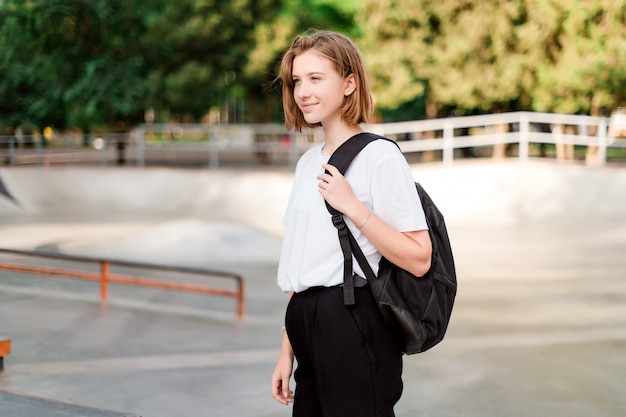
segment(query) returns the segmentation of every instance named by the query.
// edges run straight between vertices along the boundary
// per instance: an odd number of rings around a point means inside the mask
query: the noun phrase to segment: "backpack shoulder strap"
[[[336,167],[342,175],[344,175],[354,158],[370,143],[379,139],[387,140],[397,145],[394,141],[379,135],[367,132],[362,132],[350,138],[336,149],[331,156],[328,163]],[[325,204],[332,215],[340,213],[327,203]]]
[[[333,224],[337,228],[341,247],[344,259],[344,280],[343,293],[345,305],[352,305],[355,303],[354,294],[352,256],[353,252],[368,279],[374,274],[366,259],[352,234],[348,229],[342,214],[331,206],[326,201],[326,206],[332,217]],[[390,140],[381,136],[375,134],[362,132],[352,137],[337,148],[330,158],[328,163],[334,166],[344,175],[353,160],[363,148],[373,141],[380,139]]]
[[[350,138],[336,149],[329,159],[329,164],[333,165],[344,175],[352,161],[361,150],[370,143],[375,140],[384,138],[383,137],[372,133],[362,132]]]

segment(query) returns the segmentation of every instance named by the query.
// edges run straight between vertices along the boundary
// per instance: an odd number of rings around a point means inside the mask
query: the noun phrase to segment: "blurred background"
[[[274,417],[292,414],[269,396],[269,379],[277,356],[286,298],[275,285],[283,218],[298,156],[323,138],[319,130],[291,133],[283,128],[278,68],[281,56],[294,36],[312,28],[338,30],[351,36],[361,48],[372,79],[376,103],[375,119],[364,128],[397,140],[414,173],[446,216],[459,276],[459,291],[447,336],[435,350],[405,358],[405,393],[396,410],[399,416],[468,417],[620,417],[626,414],[626,257],[626,2],[617,0],[395,0],[0,0],[0,355],[6,368],[0,373],[0,414],[5,417],[86,415],[77,404],[120,412],[89,411],[87,415]],[[203,293],[208,287],[227,296]]]
[[[282,115],[278,71],[281,56],[294,36],[312,28],[335,29],[353,37],[363,52],[372,79],[376,102],[375,123],[521,111],[612,117],[610,137],[626,136],[626,70],[626,5],[620,1],[598,0],[497,1],[333,0],[243,0],[232,2],[201,0],[32,0],[1,0],[0,7],[0,143],[5,164],[71,162],[126,163],[126,148],[176,146],[193,153],[199,142],[205,150],[211,140],[220,146],[255,143],[259,162],[269,162],[263,151],[281,152],[290,143],[281,129]],[[536,130],[597,136],[598,122],[546,123]],[[74,157],[42,157],[47,148],[74,152]],[[479,133],[484,126],[458,126],[464,135]],[[468,146],[462,148],[461,157],[484,156]],[[516,128],[514,124],[499,123],[500,134]],[[609,150],[609,157],[623,158],[623,148]],[[539,151],[543,157],[555,148],[545,143]],[[416,139],[415,133],[407,129],[399,139]],[[422,138],[438,137],[437,129],[422,133]],[[100,150],[90,156],[78,151]]]

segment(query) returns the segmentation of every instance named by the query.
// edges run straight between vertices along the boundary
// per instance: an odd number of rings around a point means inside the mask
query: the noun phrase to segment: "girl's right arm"
[[[285,326],[282,329],[282,339],[280,355],[273,373],[271,377],[272,395],[278,402],[287,405],[293,401],[293,391],[289,389],[289,383],[293,369],[294,356],[291,344]],[[289,298],[294,294],[290,293]]]
[[[272,392],[272,396],[279,402],[286,405],[293,401],[293,391],[289,389],[289,381],[291,377],[293,366],[293,353],[289,339],[286,331],[283,327],[283,334],[280,355],[273,373],[271,377]]]

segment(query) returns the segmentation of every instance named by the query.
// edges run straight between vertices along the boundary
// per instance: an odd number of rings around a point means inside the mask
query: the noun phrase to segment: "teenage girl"
[[[419,277],[429,271],[431,255],[431,244],[423,211],[414,208],[421,207],[410,169],[404,157],[394,144],[383,140],[372,142],[359,153],[343,177],[335,167],[327,163],[331,154],[345,141],[362,132],[360,124],[368,121],[373,109],[373,102],[360,52],[350,39],[336,32],[319,31],[296,38],[282,59],[281,72],[286,128],[298,130],[322,126],[325,141],[306,152],[298,161],[294,183],[284,220],[285,232],[278,270],[278,285],[290,298],[286,313],[280,355],[271,379],[272,395],[281,404],[293,404],[293,417],[394,417],[393,408],[402,393],[402,354],[398,344],[385,326],[360,267],[354,261],[356,305],[344,306],[342,291],[344,261],[337,233],[323,200],[345,215],[347,224],[376,274],[381,256]],[[289,386],[295,358],[298,365],[294,373],[295,395]]]

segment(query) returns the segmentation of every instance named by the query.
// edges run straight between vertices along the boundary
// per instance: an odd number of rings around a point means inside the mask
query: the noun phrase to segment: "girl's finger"
[[[336,176],[334,175],[340,174],[338,170],[335,166],[328,164],[323,164],[322,166],[325,170],[329,172],[331,176]]]

